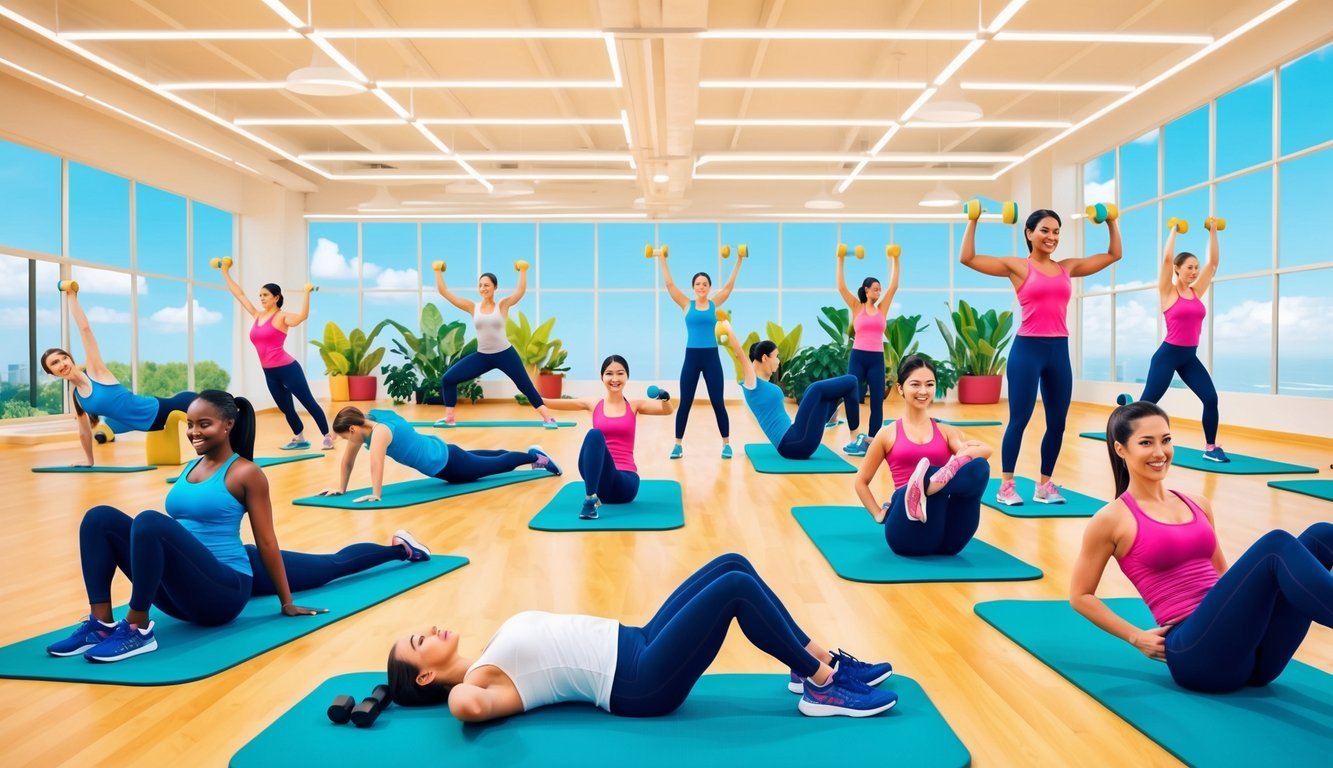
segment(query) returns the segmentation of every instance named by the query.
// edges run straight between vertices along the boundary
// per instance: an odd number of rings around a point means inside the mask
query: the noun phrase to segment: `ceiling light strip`
[[[710,173],[706,174],[696,174],[693,178],[698,181],[839,181],[845,178],[845,174],[837,173],[784,174],[780,173],[769,174],[749,173]],[[981,175],[947,174],[879,174],[868,173],[858,176],[858,180],[894,182],[909,181],[990,181],[993,177],[988,174]]]
[[[736,119],[732,118],[697,118],[694,124],[702,126],[737,127],[890,127],[896,124],[893,120],[842,119],[758,118]]]
[[[228,162],[235,162],[232,158],[153,122],[92,96],[85,96],[88,100],[125,117],[155,130],[198,149]]]
[[[647,219],[648,213],[609,212],[596,214],[578,213],[522,213],[504,214],[471,212],[473,213],[445,214],[413,213],[395,214],[323,214],[313,213],[304,215],[305,220],[336,221],[380,220],[487,220],[526,221],[550,219],[570,219],[594,222],[604,220],[631,219]]]
[[[784,89],[855,90],[916,90],[926,87],[926,83],[917,81],[844,80],[775,80],[744,79],[740,80],[700,80],[699,87],[703,89]]]
[[[939,220],[966,221],[967,217],[961,213],[853,213],[842,211],[831,211],[827,213],[792,212],[788,213],[757,213],[752,215],[763,218],[796,219],[896,221]],[[983,213],[980,218],[984,221],[1001,221],[1001,215]]]
[[[163,83],[156,84],[156,88],[169,92],[199,91],[208,90],[281,90],[286,88],[286,81],[231,81],[193,82]]]
[[[380,88],[406,88],[475,89],[611,89],[619,87],[615,80],[384,80],[376,82]]]
[[[986,41],[981,39],[977,39],[969,42],[940,73],[933,82],[934,87],[941,86],[984,45]]]
[[[1214,42],[1215,38],[1207,35],[1121,33],[1055,32],[1005,31],[996,33],[993,38],[997,41],[1016,42],[1049,42],[1094,43],[1155,44],[1206,45]]]
[[[925,90],[901,115],[899,119],[899,123],[904,123],[910,120],[922,106],[932,98],[939,89],[936,87],[932,87]]]
[[[636,181],[638,176],[628,173],[542,172],[496,172],[488,174],[489,179],[497,181]],[[329,173],[328,178],[332,180],[349,181],[441,181],[475,179],[471,174],[427,173]]]
[[[621,118],[570,118],[556,117],[554,118],[421,118],[420,121],[428,125],[474,126],[621,126]]]
[[[261,0],[265,5],[282,19],[290,26],[294,28],[301,28],[306,26],[306,22],[289,9],[282,0]]]
[[[328,39],[423,39],[446,40],[488,40],[511,39],[515,40],[538,39],[580,39],[595,40],[609,35],[601,29],[551,28],[451,28],[447,29],[437,28],[319,28],[316,32]]]
[[[273,30],[256,29],[246,30],[232,30],[214,29],[212,30],[102,30],[68,31],[58,33],[60,38],[71,41],[217,41],[238,40],[261,41],[292,40],[302,39],[302,35],[293,29]]]
[[[830,29],[734,29],[711,29],[699,31],[698,37],[702,39],[751,40],[854,40],[877,41],[961,41],[972,40],[975,36],[974,32],[962,30],[852,29],[848,30]]]
[[[622,87],[623,83],[616,41],[612,34],[605,34],[604,37],[607,53],[616,87]]]
[[[404,125],[405,121],[401,119],[385,118],[235,118],[234,123],[239,126],[296,127],[346,127],[393,126]]]
[[[84,93],[52,79],[26,68],[0,56],[0,63],[39,81],[47,84],[80,98],[85,97]]]
[[[1048,83],[996,82],[963,81],[959,85],[966,90],[1066,92],[1084,92],[1125,93],[1133,91],[1135,87],[1131,85],[1117,84],[1073,83]]]
[[[395,99],[380,88],[377,87],[372,89],[372,94],[388,107],[401,119],[405,121],[412,121],[412,114],[406,109]]]
[[[986,28],[986,32],[991,35],[996,35],[1013,17],[1026,4],[1027,0],[1011,0],[1008,5],[1004,8]]]
[[[333,44],[317,33],[313,32],[307,35],[308,39],[318,47],[336,63],[359,82],[364,84],[369,83],[369,78]]]
[[[341,161],[374,162],[453,160],[458,157],[473,162],[628,162],[630,154],[626,152],[603,151],[543,152],[492,152],[458,153],[449,150],[443,142],[436,139],[433,143],[447,155],[442,158],[435,153],[413,152],[369,152],[361,151],[304,153],[298,156],[302,159],[313,162],[324,161]],[[427,136],[435,136],[423,125],[417,129]],[[1005,161],[1012,158],[1005,156]]]
[[[1072,121],[1053,120],[981,120],[962,123],[926,121],[919,121],[913,120],[902,125],[906,129],[970,129],[985,128],[1065,128],[1072,125]]]

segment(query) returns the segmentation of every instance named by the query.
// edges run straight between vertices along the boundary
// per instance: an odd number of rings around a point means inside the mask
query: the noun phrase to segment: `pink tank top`
[[[941,433],[935,420],[931,418],[932,434],[929,443],[921,444],[912,442],[906,435],[900,418],[895,423],[896,434],[894,444],[885,459],[889,466],[894,484],[895,490],[905,485],[922,457],[928,458],[930,466],[938,467],[947,463],[952,456],[947,440]]]
[[[633,457],[636,427],[636,418],[629,401],[625,401],[626,413],[620,417],[606,417],[603,406],[605,401],[599,401],[593,410],[592,425],[603,433],[613,463],[618,470],[637,473],[637,467]]]
[[[1164,313],[1166,329],[1165,343],[1187,347],[1195,347],[1199,344],[1203,320],[1206,315],[1206,305],[1196,296],[1188,299],[1178,292],[1178,298]]]
[[[1027,275],[1017,291],[1017,296],[1022,312],[1022,321],[1017,335],[1035,337],[1069,337],[1066,316],[1072,288],[1069,274],[1057,264],[1059,275],[1051,277],[1040,272],[1029,259]]]
[[[250,331],[249,336],[256,349],[263,368],[278,368],[297,361],[283,347],[288,334],[276,328],[272,322],[276,314],[267,321],[261,324],[257,318]]]
[[[1179,524],[1164,523],[1147,516],[1128,492],[1119,496],[1135,517],[1137,532],[1128,552],[1118,563],[1122,571],[1144,599],[1159,626],[1178,623],[1192,613],[1220,577],[1211,560],[1217,546],[1215,533],[1204,514],[1194,502],[1179,492],[1173,491],[1194,513],[1191,521]]]
[[[853,349],[870,352],[884,352],[884,334],[887,321],[886,314],[881,310],[878,314],[871,315],[863,309],[855,316],[853,323],[854,331],[854,338]]]

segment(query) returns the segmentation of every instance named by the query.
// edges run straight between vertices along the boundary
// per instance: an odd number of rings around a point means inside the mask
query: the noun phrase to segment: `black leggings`
[[[680,378],[681,397],[675,419],[675,436],[678,441],[683,438],[689,414],[693,404],[700,374],[704,379],[707,391],[721,437],[729,438],[729,419],[725,406],[722,370],[719,351],[714,347],[703,348],[686,348]]]
[[[905,503],[906,486],[895,490],[885,524],[884,533],[889,549],[901,556],[956,555],[972,540],[979,525],[981,499],[989,479],[990,467],[985,459],[973,458],[960,468],[953,478],[938,492],[925,498],[926,523],[911,520],[906,514]],[[932,467],[925,476],[925,484],[929,482],[940,467]]]
[[[462,483],[471,482],[485,477],[515,470],[520,466],[534,463],[536,456],[532,453],[490,449],[469,451],[454,444],[448,444],[448,457],[445,467],[434,476],[450,483]]]
[[[294,361],[286,365],[263,369],[267,387],[277,406],[284,415],[293,435],[301,435],[304,430],[302,421],[298,415],[293,401],[293,397],[301,403],[316,423],[321,435],[330,435],[326,417],[312,393],[299,362]]]
[[[444,373],[441,380],[441,394],[445,406],[451,408],[456,406],[458,395],[458,384],[474,379],[489,371],[498,369],[508,377],[528,400],[534,409],[544,406],[544,401],[533,384],[516,350],[511,346],[499,352],[493,353],[473,352],[454,363]]]
[[[584,481],[586,496],[597,495],[602,503],[617,504],[632,502],[636,496],[640,485],[640,479],[637,473],[630,471],[617,469],[607,446],[604,433],[600,430],[593,428],[586,434],[579,456],[579,469]]]
[[[1168,389],[1175,374],[1179,374],[1182,380],[1199,398],[1203,406],[1202,423],[1207,444],[1212,445],[1216,444],[1219,421],[1218,395],[1210,374],[1197,355],[1198,346],[1186,347],[1163,342],[1152,357],[1144,388],[1139,400],[1157,403]]]
[[[798,460],[809,459],[818,449],[821,443],[826,424],[841,404],[845,407],[850,426],[854,414],[859,419],[859,404],[857,400],[858,383],[854,376],[844,375],[815,382],[808,387],[803,395],[792,425],[775,448],[780,455],[787,459]]]
[[[854,432],[859,428],[859,405],[860,401],[868,389],[870,397],[870,412],[867,433],[870,438],[874,438],[883,424],[883,408],[886,386],[886,365],[883,351],[873,352],[853,349],[849,355],[848,374],[856,377],[858,381],[857,407],[847,412],[847,421],[849,429]]]

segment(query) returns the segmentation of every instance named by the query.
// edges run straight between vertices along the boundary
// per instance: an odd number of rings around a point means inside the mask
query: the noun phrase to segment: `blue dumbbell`
[[[1119,406],[1127,405],[1134,402],[1134,398],[1130,395],[1126,393],[1123,393],[1117,396],[1116,401]]]
[[[650,385],[646,391],[647,397],[651,399],[655,399],[663,401],[670,400],[670,393],[657,387],[656,385]]]

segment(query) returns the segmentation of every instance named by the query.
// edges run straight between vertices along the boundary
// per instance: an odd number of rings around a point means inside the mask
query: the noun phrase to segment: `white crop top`
[[[482,353],[491,354],[501,352],[510,347],[510,343],[505,332],[505,320],[498,306],[490,313],[483,313],[479,301],[474,312],[474,323],[477,339],[477,351]]]
[[[478,659],[469,668],[468,672],[482,666],[495,666],[510,677],[514,683],[525,711],[560,702],[586,702],[608,711],[617,660],[619,623],[614,620],[583,615],[558,614],[536,611],[525,611],[512,616],[494,634]]]

